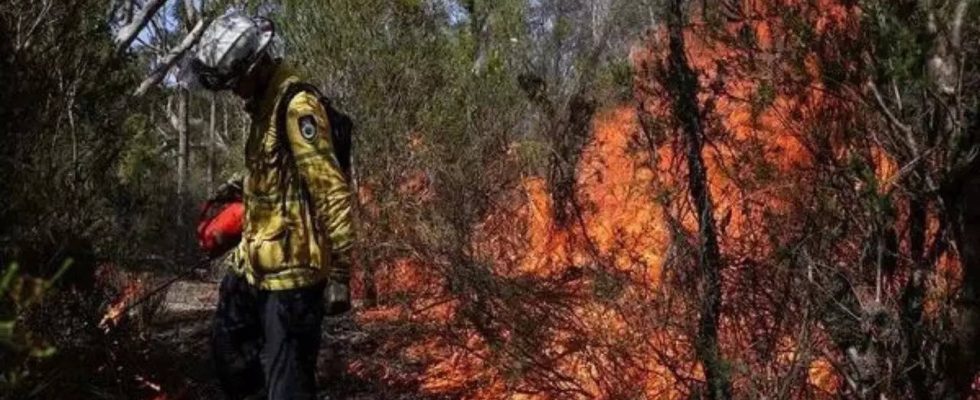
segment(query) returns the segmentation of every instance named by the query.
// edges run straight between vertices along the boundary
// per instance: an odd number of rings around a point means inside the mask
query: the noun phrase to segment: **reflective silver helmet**
[[[269,50],[274,41],[275,35],[274,26],[270,20],[263,18],[249,18],[237,12],[231,12],[214,20],[204,32],[189,61],[188,71],[192,76],[185,77],[185,81],[191,78],[206,89],[215,91],[231,89],[236,85],[238,80],[247,74]]]

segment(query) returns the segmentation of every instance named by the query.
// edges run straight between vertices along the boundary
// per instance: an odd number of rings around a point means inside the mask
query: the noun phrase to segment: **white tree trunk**
[[[178,138],[177,177],[177,189],[176,187],[178,213],[177,214],[177,225],[182,231],[184,226],[183,213],[186,203],[186,195],[188,179],[188,170],[190,154],[189,149],[189,93],[184,89],[178,89],[177,94],[178,112],[177,110],[178,124],[177,128]]]
[[[215,160],[215,150],[217,138],[216,127],[216,105],[217,95],[212,92],[210,102],[209,138],[207,146],[208,157],[207,172],[207,177],[208,197],[212,196],[214,192],[215,177],[214,177],[216,161]]]

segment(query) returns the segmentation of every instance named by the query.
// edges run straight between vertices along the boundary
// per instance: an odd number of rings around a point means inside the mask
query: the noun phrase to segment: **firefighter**
[[[291,98],[283,98],[288,87],[302,81],[285,62],[277,49],[274,26],[270,21],[232,13],[216,19],[204,33],[190,60],[188,69],[200,85],[211,91],[230,90],[244,100],[252,122],[245,149],[246,172],[240,186],[246,213],[241,241],[230,257],[230,269],[221,283],[212,339],[217,375],[228,398],[260,398],[265,393],[269,399],[316,399],[315,375],[323,315],[340,314],[350,309],[349,272],[352,236],[350,189],[334,155],[326,109],[314,93],[300,92]],[[284,121],[276,121],[281,102],[286,108]]]

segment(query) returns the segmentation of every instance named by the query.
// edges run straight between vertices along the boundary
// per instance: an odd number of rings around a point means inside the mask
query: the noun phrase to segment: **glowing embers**
[[[125,312],[138,298],[143,289],[143,282],[138,278],[132,278],[126,282],[118,297],[111,303],[103,317],[99,323],[99,327],[105,331],[107,331],[115,327],[124,316]]]

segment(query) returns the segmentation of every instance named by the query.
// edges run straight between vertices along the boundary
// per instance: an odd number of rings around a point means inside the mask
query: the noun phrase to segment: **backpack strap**
[[[319,98],[327,113],[331,129],[332,146],[340,167],[348,181],[351,182],[352,174],[352,159],[353,133],[354,125],[352,119],[346,114],[338,110],[334,107],[332,102],[328,97],[320,96]]]
[[[349,183],[351,179],[351,161],[352,145],[353,123],[350,117],[335,108],[329,98],[323,95],[316,86],[302,82],[298,82],[289,85],[280,97],[276,110],[276,131],[280,142],[283,146],[286,153],[286,161],[290,163],[293,159],[291,146],[285,145],[289,143],[286,133],[286,125],[289,103],[299,94],[305,92],[315,95],[326,111],[330,129],[332,148],[341,170]]]

